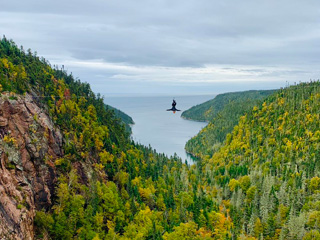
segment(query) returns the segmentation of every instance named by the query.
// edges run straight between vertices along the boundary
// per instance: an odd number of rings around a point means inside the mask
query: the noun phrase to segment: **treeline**
[[[109,105],[106,105],[107,109],[113,110],[115,114],[115,116],[116,116],[121,119],[124,123],[127,131],[131,134],[132,130],[131,131],[131,127],[130,125],[134,124],[134,122],[132,118],[128,115],[122,111]]]
[[[223,110],[225,107],[231,103],[235,103],[235,104],[248,101],[263,99],[271,94],[276,90],[251,90],[249,91],[237,92],[233,92],[220,94],[216,96],[212,99],[201,104],[194,106],[187,110],[183,112],[181,116],[186,119],[190,120],[201,121],[210,121],[214,118],[218,116],[219,112]]]
[[[195,156],[205,158],[211,157],[215,151],[217,151],[225,140],[227,134],[233,130],[234,126],[238,124],[240,116],[244,115],[246,112],[251,110],[255,105],[259,105],[265,98],[275,92],[275,90],[259,90],[261,91],[252,90],[250,91],[238,92],[222,94],[218,95],[213,99],[202,104],[192,107],[181,115],[191,120],[205,120],[209,121],[208,125],[204,128],[194,137],[187,142],[185,146],[186,151]]]
[[[182,163],[180,159],[176,157],[168,158],[149,148],[132,143],[121,122],[115,117],[113,112],[106,109],[102,98],[92,92],[89,85],[76,80],[62,69],[52,68],[48,62],[29,50],[25,52],[22,48],[18,48],[12,41],[4,38],[0,42],[0,77],[1,91],[11,92],[11,102],[15,99],[15,94],[23,94],[27,92],[50,113],[54,122],[62,130],[64,138],[64,156],[54,162],[59,175],[52,207],[37,212],[35,219],[37,238],[66,239],[208,239],[231,239],[230,230],[232,226],[231,220],[226,209],[207,194],[200,183],[201,179],[200,168],[195,165],[191,166]],[[85,168],[85,172],[78,171]]]
[[[196,165],[188,166],[176,157],[167,158],[150,148],[132,143],[119,119],[115,118],[113,112],[106,110],[102,99],[92,93],[89,85],[76,80],[62,70],[52,69],[46,61],[37,57],[35,53],[26,53],[9,40],[3,38],[0,42],[0,81],[3,91],[10,91],[14,102],[14,94],[23,94],[27,92],[35,96],[44,96],[38,100],[50,113],[54,121],[62,130],[64,137],[64,156],[54,162],[59,175],[52,207],[37,212],[35,220],[37,238],[66,239],[240,239],[319,239],[320,193],[319,161],[320,135],[320,83],[316,82],[294,86],[281,90],[268,98],[241,117],[238,124],[226,138],[222,146],[210,158],[200,159]],[[79,173],[79,164],[85,171]]]
[[[115,141],[122,142],[128,137],[128,134],[123,134],[123,130],[124,126],[121,122],[120,117],[115,117],[115,113],[112,111],[106,111],[106,107],[101,96],[99,94],[95,95],[92,91],[88,83],[82,83],[79,79],[75,79],[71,74],[67,74],[63,67],[59,69],[57,66],[52,67],[48,61],[42,57],[37,56],[37,52],[33,52],[29,48],[26,52],[22,47],[18,48],[12,40],[9,40],[3,37],[0,42],[0,82],[2,91],[6,91],[19,94],[27,92],[31,93],[38,102],[46,103],[50,106],[62,101],[65,97],[74,99],[76,102],[84,101],[84,108],[94,104],[99,117],[98,121],[108,126],[112,126],[111,138]],[[61,92],[63,88],[66,92]]]
[[[320,83],[316,82],[304,83],[281,90],[240,118],[238,125],[227,136],[223,146],[208,160],[206,160],[203,168],[205,179],[208,185],[217,190],[217,198],[223,199],[227,202],[234,227],[235,235],[252,236],[258,239],[320,239],[320,219],[320,180],[319,176],[320,170],[319,152],[320,142]]]

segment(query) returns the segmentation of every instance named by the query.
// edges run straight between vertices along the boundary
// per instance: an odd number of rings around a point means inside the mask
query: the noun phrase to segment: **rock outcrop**
[[[33,223],[36,210],[49,209],[52,204],[52,198],[54,194],[54,189],[57,178],[55,168],[53,164],[55,160],[63,155],[62,146],[62,135],[59,129],[57,129],[44,109],[40,107],[29,94],[22,96],[11,96],[3,93],[0,97],[0,239],[33,239],[34,235],[34,225]]]

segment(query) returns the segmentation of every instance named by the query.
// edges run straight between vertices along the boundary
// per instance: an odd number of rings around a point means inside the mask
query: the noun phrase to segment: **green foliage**
[[[307,233],[308,228],[318,230],[319,213],[315,202],[318,198],[320,183],[318,175],[320,167],[317,157],[320,145],[319,123],[320,113],[320,82],[309,82],[286,88],[267,98],[260,106],[256,107],[240,118],[239,122],[228,137],[223,146],[208,159],[202,163],[207,176],[211,179],[210,184],[220,189],[220,198],[225,199],[230,199],[230,215],[235,226],[234,231],[236,235],[241,233],[246,235],[271,239],[301,239],[305,236],[317,233],[311,232]]]
[[[182,113],[182,117],[190,120],[203,121],[210,121],[216,117],[218,117],[220,112],[227,106],[231,104],[237,104],[238,106],[250,104],[252,100],[260,100],[265,98],[276,91],[274,90],[251,90],[249,91],[237,92],[233,92],[221,94],[218,95],[213,99],[201,104],[194,106],[187,110]],[[238,108],[233,108],[236,109]]]
[[[320,239],[320,232],[317,230],[312,230],[308,232],[307,232],[303,239],[304,240],[316,240]]]
[[[37,211],[34,219],[34,223],[36,227],[38,235],[37,237],[39,238],[43,238],[43,233],[48,233],[48,231],[51,231],[54,223],[54,221],[51,215],[46,213],[43,211]]]
[[[263,91],[250,91],[230,93],[217,95],[214,99],[199,105],[191,108],[183,113],[182,116],[188,119],[195,120],[204,120],[209,121],[209,124],[204,128],[194,137],[187,142],[185,146],[186,151],[197,157],[210,157],[219,149],[226,138],[227,134],[231,132],[236,124],[238,124],[240,116],[251,110],[254,106],[259,104],[266,97],[275,92],[274,90],[267,90]]]
[[[200,238],[197,233],[197,224],[196,224],[193,222],[189,222],[187,223],[181,223],[180,226],[176,227],[175,227],[173,232],[169,234],[165,233],[164,238],[166,240],[182,240],[184,239],[189,240],[196,239],[200,239]]]
[[[245,110],[246,114],[238,118],[232,131],[225,131],[219,140],[219,146],[209,154],[205,153],[196,165],[188,166],[175,156],[168,158],[162,154],[157,154],[153,149],[131,142],[122,123],[111,111],[107,110],[100,96],[95,96],[88,85],[77,80],[63,70],[54,69],[43,59],[30,52],[26,53],[16,47],[12,41],[1,39],[0,44],[0,59],[4,60],[0,69],[0,83],[4,90],[20,94],[24,93],[33,94],[34,100],[47,108],[56,126],[63,132],[64,156],[54,160],[58,177],[51,210],[36,212],[35,225],[38,238],[57,239],[251,239],[315,239],[319,238],[320,185],[319,178],[320,164],[318,160],[320,145],[320,82],[314,82],[301,84],[280,90],[255,107]],[[231,102],[223,109],[234,109],[236,104]],[[13,145],[14,140],[3,139]]]
[[[227,212],[219,208],[218,203],[213,201],[210,195],[214,195],[211,190],[205,195],[200,183],[199,168],[195,166],[190,167],[182,163],[180,158],[175,157],[169,158],[151,149],[131,142],[120,120],[115,117],[114,111],[107,109],[101,97],[94,95],[88,84],[76,80],[62,69],[52,68],[48,62],[38,57],[29,50],[27,53],[17,48],[14,43],[4,38],[0,42],[0,58],[3,59],[1,68],[0,83],[4,90],[19,94],[31,94],[37,103],[47,108],[55,124],[63,131],[64,156],[54,161],[59,177],[55,190],[54,206],[46,212],[38,212],[35,219],[35,225],[37,229],[37,236],[54,239],[161,239],[164,233],[170,234],[176,226],[188,222],[192,222],[198,236],[212,237],[213,232],[208,225],[208,212],[216,211],[227,219]],[[226,229],[222,223],[221,228],[230,233],[230,228]]]
[[[131,129],[130,125],[134,124],[134,122],[132,118],[128,115],[120,110],[113,107],[109,105],[106,105],[107,109],[113,110],[115,114],[115,116],[122,120],[125,124],[126,130],[130,133],[131,133]]]

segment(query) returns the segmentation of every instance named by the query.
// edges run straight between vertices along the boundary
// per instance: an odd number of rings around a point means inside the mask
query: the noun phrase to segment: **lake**
[[[149,145],[160,153],[164,153],[169,156],[176,154],[183,159],[183,163],[186,159],[190,164],[193,162],[191,157],[186,154],[184,147],[186,142],[200,131],[208,123],[185,120],[181,118],[181,113],[193,106],[214,98],[214,95],[202,95],[198,96],[184,96],[174,97],[177,103],[176,108],[182,111],[174,113],[165,110],[171,108],[172,101],[172,97],[165,96],[155,97],[113,97],[105,98],[105,103],[117,108],[132,117],[135,123],[132,127],[132,139],[137,142],[147,146]]]

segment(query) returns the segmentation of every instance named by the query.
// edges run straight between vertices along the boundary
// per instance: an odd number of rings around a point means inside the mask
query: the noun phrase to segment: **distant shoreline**
[[[196,120],[189,118],[183,117],[181,114],[181,118],[185,120],[197,122],[201,122],[208,123],[211,121],[203,120]]]

